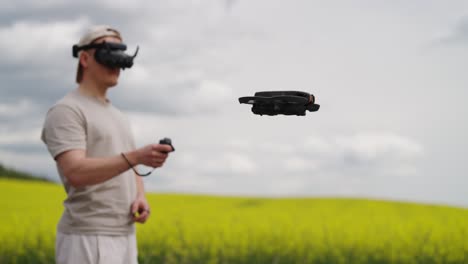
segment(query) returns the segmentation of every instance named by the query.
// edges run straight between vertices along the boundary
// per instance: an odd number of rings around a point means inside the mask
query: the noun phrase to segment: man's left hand
[[[148,203],[145,197],[143,196],[138,196],[136,200],[133,203],[131,207],[131,211],[133,218],[133,222],[145,223],[149,217],[150,213],[150,208]]]

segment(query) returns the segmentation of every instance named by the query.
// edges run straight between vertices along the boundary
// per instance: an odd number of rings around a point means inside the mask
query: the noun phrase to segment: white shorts
[[[86,235],[67,234],[57,232],[55,248],[55,256],[57,264],[137,264],[137,249],[136,234],[121,236]]]

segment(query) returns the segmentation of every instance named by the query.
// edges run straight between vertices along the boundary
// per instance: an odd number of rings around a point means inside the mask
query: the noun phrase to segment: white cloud
[[[113,93],[118,100],[124,103],[131,103],[133,111],[141,109],[147,112],[155,112],[161,114],[183,114],[188,115],[204,113],[210,113],[221,112],[224,105],[230,101],[232,101],[233,91],[226,83],[220,80],[214,80],[204,74],[200,70],[192,69],[177,71],[168,70],[162,71],[155,70],[155,66],[147,66],[142,65],[137,67],[128,72],[128,76],[124,76],[121,85],[122,87]]]
[[[178,161],[174,160],[176,164],[173,170],[191,170],[203,177],[212,176],[213,181],[220,177],[225,177],[225,175],[236,175],[236,177],[245,177],[245,176],[256,172],[257,168],[251,157],[241,152],[223,152],[219,153],[213,152],[201,151],[197,153],[191,152],[183,154],[181,158],[177,157]],[[184,174],[181,172],[174,172],[178,175]]]
[[[230,102],[233,94],[231,89],[226,85],[220,82],[211,80],[203,80],[194,92],[193,94],[182,94],[180,98],[183,98],[183,105],[187,106],[188,113],[191,113],[199,111],[221,111],[223,106],[228,102]]]
[[[407,138],[391,133],[385,132],[381,133],[371,132],[366,132],[354,135],[350,137],[339,137],[336,141],[336,145],[339,151],[344,155],[348,155],[357,161],[374,161],[383,160],[387,161],[389,160],[397,162],[402,161],[416,157],[422,153],[422,147],[415,142]]]
[[[315,153],[326,154],[330,154],[333,150],[333,144],[322,137],[316,136],[310,136],[308,137],[307,137],[304,143],[304,148],[309,151],[311,151]]]
[[[311,174],[315,172],[315,170],[319,169],[320,167],[320,161],[319,161],[315,159],[307,159],[303,157],[296,156],[292,156],[285,159],[284,164],[284,168],[287,173],[298,173],[296,172],[302,173],[306,172]]]
[[[247,155],[243,153],[228,153],[224,158],[226,163],[228,164],[227,169],[231,172],[237,174],[243,175],[255,173],[257,169],[257,167],[250,157]]]
[[[32,104],[31,100],[27,99],[21,99],[21,100],[15,103],[0,103],[0,117],[6,117],[11,118],[15,117],[22,116],[31,112],[34,108],[33,104]]]
[[[157,191],[181,190],[195,192],[259,195],[303,195],[332,194],[343,195],[364,193],[369,185],[376,184],[383,179],[396,182],[407,181],[411,182],[411,177],[421,172],[418,162],[424,153],[422,145],[411,138],[388,132],[364,132],[343,136],[309,136],[303,139],[297,138],[288,142],[274,142],[264,139],[253,142],[245,138],[236,138],[216,140],[211,141],[197,136],[191,137],[184,130],[174,136],[180,138],[176,145],[176,152],[171,155],[164,169],[164,181],[157,186],[157,180],[147,179]],[[145,122],[154,125],[145,127],[148,131],[157,130],[157,124],[165,124],[162,119]],[[140,135],[146,134],[143,130]]]
[[[366,175],[366,177],[374,177],[378,175],[387,174],[391,177],[401,175],[412,175],[417,171],[416,162],[424,154],[424,150],[421,144],[407,137],[388,132],[362,132],[351,135],[331,137],[322,137],[316,136],[307,138],[303,147],[305,157],[309,157],[312,162],[311,165],[306,166],[307,162],[302,159],[289,162],[286,167],[290,167],[320,170],[323,172],[330,170],[349,177],[360,174]]]
[[[6,144],[10,145],[19,144],[29,144],[34,145],[43,144],[40,140],[41,130],[40,128],[34,127],[35,128],[31,128],[22,130],[9,131],[11,130],[4,131],[0,128],[0,144]]]
[[[17,21],[11,25],[0,27],[0,53],[3,63],[18,64],[28,66],[33,65],[42,68],[51,68],[54,64],[56,68],[58,63],[63,63],[66,59],[71,58],[71,47],[79,38],[81,33],[89,24],[89,20],[83,18],[72,21],[57,21],[44,23],[32,21]],[[70,56],[63,56],[66,54]]]

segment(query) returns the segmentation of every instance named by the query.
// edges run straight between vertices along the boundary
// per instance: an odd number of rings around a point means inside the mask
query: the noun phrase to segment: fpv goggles
[[[103,43],[91,44],[86,45],[82,46],[74,45],[73,48],[73,57],[78,58],[78,52],[82,50],[86,50],[95,48],[96,50],[94,56],[97,62],[107,67],[112,68],[120,68],[124,70],[126,68],[131,68],[133,65],[133,61],[137,54],[139,49],[138,45],[133,56],[124,53],[128,46],[122,43],[104,42]]]

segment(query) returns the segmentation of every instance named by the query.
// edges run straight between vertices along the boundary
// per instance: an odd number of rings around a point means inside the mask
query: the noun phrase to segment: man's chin
[[[111,81],[107,83],[107,87],[112,88],[110,87],[115,87],[118,83],[118,82],[116,79],[115,81]]]
[[[120,69],[112,69],[110,70],[109,70],[108,87],[113,87],[117,85],[118,84],[118,80],[120,73]]]

